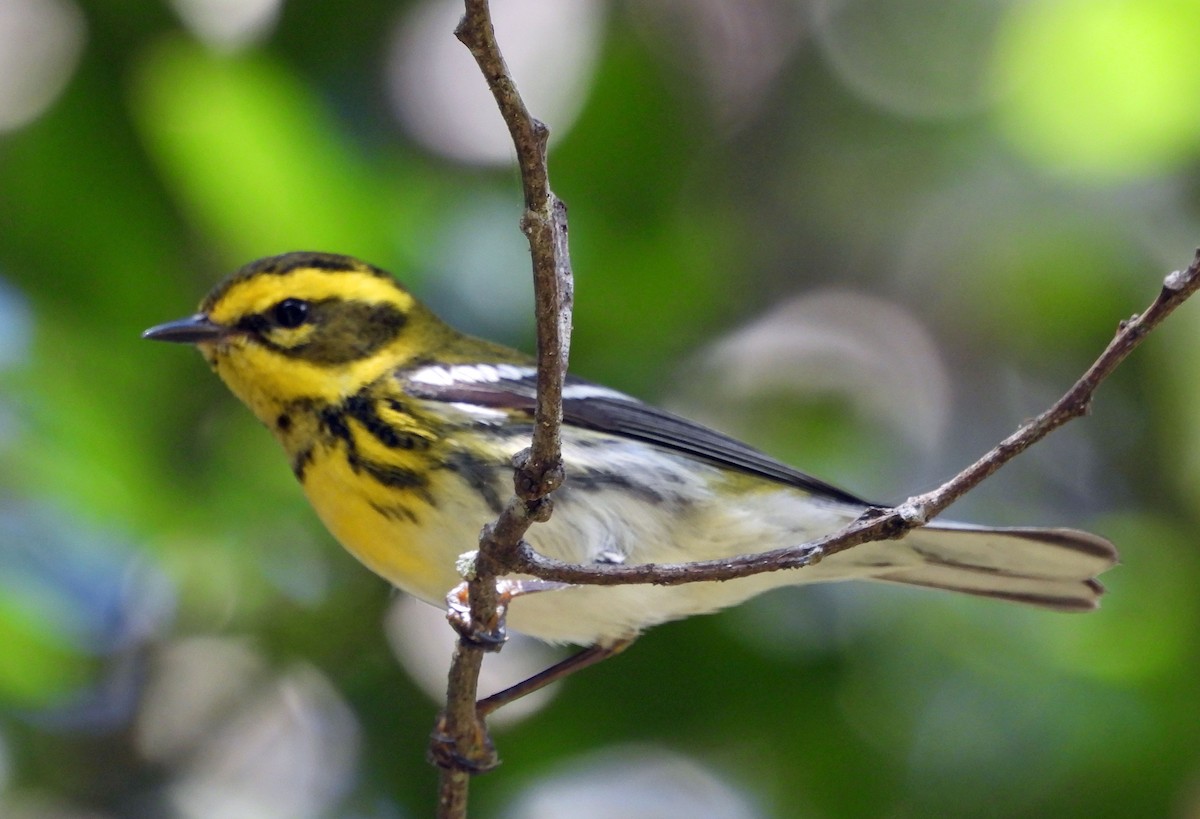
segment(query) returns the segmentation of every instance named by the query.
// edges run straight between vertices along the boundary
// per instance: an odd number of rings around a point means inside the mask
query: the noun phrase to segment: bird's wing
[[[733,438],[699,424],[641,402],[630,396],[569,375],[563,390],[563,420],[565,424],[633,439],[668,449],[727,468],[794,487],[839,502],[861,506],[871,505],[856,496],[789,466]],[[413,396],[429,400],[470,404],[485,407],[533,412],[536,396],[536,372],[532,367],[508,364],[474,364],[470,365],[431,365],[400,373],[405,390]]]

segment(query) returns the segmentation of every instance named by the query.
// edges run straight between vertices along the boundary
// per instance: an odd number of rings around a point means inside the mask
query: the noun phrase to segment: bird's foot
[[[499,578],[496,582],[497,601],[495,617],[486,623],[476,622],[471,614],[469,584],[465,582],[458,584],[447,596],[447,619],[463,640],[486,651],[498,651],[507,640],[506,621],[507,609],[512,600],[523,595],[566,588],[570,584],[529,578],[525,579]]]

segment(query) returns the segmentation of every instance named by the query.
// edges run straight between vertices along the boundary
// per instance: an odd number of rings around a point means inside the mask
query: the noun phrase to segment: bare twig
[[[917,527],[922,526],[1026,449],[1066,423],[1088,413],[1095,390],[1141,342],[1143,338],[1200,287],[1200,249],[1188,268],[1168,274],[1157,297],[1143,313],[1121,322],[1115,337],[1087,371],[1054,405],[1027,423],[953,478],[931,492],[915,496],[890,509],[873,509],[839,531],[807,543],[751,555],[688,563],[623,566],[565,564],[538,554],[525,543],[521,547],[515,570],[545,579],[575,584],[608,585],[639,583],[675,585],[700,581],[721,581],[772,571],[801,568],[865,542],[897,538]]]
[[[496,521],[482,531],[474,567],[468,582],[469,622],[459,625],[460,633],[448,679],[446,708],[439,720],[430,745],[431,756],[442,770],[438,815],[446,819],[466,816],[469,774],[490,769],[498,762],[482,719],[476,712],[478,678],[484,651],[497,650],[503,640],[502,605],[495,578],[510,571],[522,537],[532,523],[547,519],[551,509],[546,496],[564,480],[561,453],[562,388],[567,366],[573,295],[572,273],[568,254],[566,208],[550,189],[546,159],[548,128],[530,115],[519,95],[496,42],[487,0],[465,0],[465,15],[454,33],[472,53],[485,77],[513,139],[521,174],[525,205],[521,226],[529,241],[533,265],[538,348],[537,371],[537,402],[531,448],[515,458],[515,494]]]
[[[521,470],[533,484],[517,488],[522,498],[542,497],[562,482],[560,448],[561,392],[569,349],[573,295],[573,280],[567,246],[566,206],[554,195],[549,186],[547,159],[548,128],[530,114],[517,90],[497,44],[486,0],[466,0],[466,13],[455,32],[474,57],[486,79],[513,140],[521,173],[526,212],[521,222],[530,244],[534,274],[538,351],[538,392],[534,434],[530,455]]]
[[[469,781],[470,773],[465,770],[454,768],[443,768],[440,779],[439,796],[436,815],[441,819],[456,819],[467,816],[467,802],[469,791]]]
[[[802,568],[864,542],[897,538],[929,521],[1016,456],[1068,421],[1086,414],[1098,386],[1166,316],[1200,288],[1200,250],[1188,268],[1168,276],[1159,295],[1144,313],[1123,322],[1107,349],[1061,399],[942,486],[889,509],[872,509],[840,531],[800,545],[763,553],[692,563],[627,566],[571,565],[540,556],[521,539],[532,523],[548,518],[550,507],[545,497],[563,481],[560,431],[562,411],[561,392],[566,370],[571,320],[572,280],[568,256],[565,208],[549,189],[546,161],[547,129],[526,110],[498,49],[486,0],[465,0],[466,14],[455,33],[473,54],[491,89],[513,139],[521,172],[526,208],[521,225],[528,238],[533,259],[538,340],[538,393],[532,447],[516,457],[515,495],[495,522],[484,529],[468,584],[467,615],[459,622],[460,636],[448,681],[447,704],[434,735],[430,754],[443,769],[438,816],[465,817],[470,774],[494,767],[497,760],[476,707],[478,677],[484,651],[496,650],[502,642],[502,597],[497,590],[497,577],[514,571],[565,583],[603,585],[646,583],[666,585],[731,579],[771,571]]]

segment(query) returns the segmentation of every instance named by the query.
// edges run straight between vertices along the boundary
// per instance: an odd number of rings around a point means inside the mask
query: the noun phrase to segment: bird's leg
[[[498,599],[496,620],[482,627],[471,620],[468,587],[465,581],[454,588],[447,597],[447,619],[464,639],[488,651],[498,651],[506,640],[505,618],[508,604],[517,597],[526,594],[567,588],[570,584],[534,579],[500,578],[497,582]],[[477,702],[477,715],[482,719],[501,707],[581,670],[616,655],[632,644],[635,638],[631,636],[610,642],[594,644],[524,680]]]
[[[477,714],[481,717],[486,717],[500,707],[536,691],[575,672],[598,663],[621,652],[634,642],[634,636],[609,643],[592,645],[568,657],[521,682],[481,700],[477,704]]]
[[[497,597],[496,616],[488,623],[477,623],[471,615],[468,583],[461,583],[447,595],[447,619],[459,634],[462,642],[487,652],[499,651],[507,638],[505,624],[507,608],[512,599],[521,595],[564,588],[567,584],[535,579],[499,578],[496,582]],[[493,769],[499,761],[489,735],[485,721],[488,711],[477,711],[467,718],[471,723],[465,727],[469,734],[464,750],[460,750],[459,740],[463,738],[461,726],[456,730],[452,724],[452,716],[448,710],[440,713],[431,737],[429,752],[431,760],[442,768],[481,773]],[[514,699],[528,691],[524,691],[509,699]]]
[[[498,651],[507,639],[505,619],[509,603],[518,596],[545,591],[551,591],[565,588],[570,584],[534,579],[498,578],[497,582],[497,604],[495,621],[485,624],[477,624],[471,618],[468,583],[464,582],[457,585],[447,596],[447,619],[460,636],[468,642],[487,651]]]

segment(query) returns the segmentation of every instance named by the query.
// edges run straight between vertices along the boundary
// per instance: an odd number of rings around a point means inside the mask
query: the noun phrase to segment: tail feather
[[[864,575],[876,580],[955,591],[1066,611],[1088,611],[1097,607],[1104,588],[1095,577],[1116,563],[1118,556],[1113,544],[1098,536],[1072,529],[990,528],[949,523],[922,528],[901,540],[866,544],[841,554]]]
[[[1095,579],[1073,580],[1000,575],[978,570],[927,564],[919,568],[879,575],[874,579],[928,588],[955,591],[978,596],[999,599],[1061,611],[1075,612],[1090,611],[1098,607],[1104,587]]]

